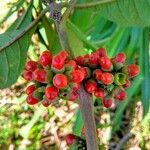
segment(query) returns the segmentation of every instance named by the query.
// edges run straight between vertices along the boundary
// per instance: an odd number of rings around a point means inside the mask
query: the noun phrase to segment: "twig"
[[[76,9],[80,9],[93,8],[97,7],[101,5],[113,2],[118,1],[116,0],[98,0],[100,1],[91,2],[83,4],[77,4],[73,7]],[[63,7],[66,7],[71,4],[65,3],[62,4]]]
[[[116,150],[121,150],[122,146],[132,137],[132,132],[131,134],[130,132],[126,134],[120,141],[115,149]]]
[[[49,8],[47,8],[49,7],[45,8],[33,22],[28,26],[17,36],[10,41],[6,43],[3,47],[0,48],[0,52],[6,48],[11,45],[16,41],[19,40],[23,35],[24,37],[24,33],[25,34],[35,26],[37,25],[37,24],[40,20],[45,14],[47,11],[48,13]]]
[[[81,110],[84,123],[85,131],[86,140],[87,148],[89,150],[98,150],[97,140],[96,135],[96,128],[94,116],[93,105],[91,96],[85,91],[83,86],[82,84],[79,90],[78,89],[79,101],[79,105]]]

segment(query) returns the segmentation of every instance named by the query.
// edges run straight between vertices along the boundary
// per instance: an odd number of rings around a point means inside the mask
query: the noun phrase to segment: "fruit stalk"
[[[94,116],[93,107],[92,98],[84,89],[83,85],[81,83],[81,86],[79,90],[78,89],[79,104],[81,111],[84,123],[85,130],[86,142],[87,146],[87,150],[98,150],[97,140],[96,133],[96,128]]]

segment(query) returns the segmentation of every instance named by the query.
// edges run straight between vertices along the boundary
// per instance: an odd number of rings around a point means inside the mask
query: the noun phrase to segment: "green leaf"
[[[140,47],[140,65],[141,71],[144,77],[144,80],[142,84],[142,96],[143,112],[143,116],[145,117],[149,111],[150,107],[150,91],[149,93],[150,87],[150,72],[149,67],[150,69],[150,64],[149,59],[150,61],[149,48],[149,30],[147,27],[144,31],[142,40],[141,44],[143,44]]]
[[[28,49],[30,42],[31,37],[35,29],[35,27],[33,28],[25,34],[23,34],[24,30],[24,27],[28,26],[31,23],[32,19],[32,3],[31,3],[26,12],[22,17],[17,19],[15,22],[15,26],[10,27],[6,32],[0,35],[0,47],[1,49],[4,45],[6,47],[0,51],[0,88],[4,88],[8,87],[14,83],[15,83],[22,71],[26,60],[26,53]],[[22,35],[21,37],[16,40],[14,40],[17,36]]]
[[[12,5],[7,13],[3,18],[4,19],[0,20],[0,24],[4,23],[9,17],[13,14],[22,6],[25,1],[26,0],[20,0],[15,3],[12,3]]]
[[[136,92],[140,85],[143,80],[143,76],[142,75],[138,75],[140,76],[136,77],[136,79],[134,79],[134,80],[131,87],[127,89],[127,95],[128,95],[126,100],[122,102],[119,104],[113,120],[113,126],[112,128],[113,132],[119,129],[121,122],[121,118],[122,120],[123,113],[125,109],[129,103],[130,102],[133,100],[132,97]]]
[[[117,0],[109,3],[105,3],[105,4],[99,6],[99,7],[97,6],[101,13],[101,15],[112,21],[116,22],[118,25],[125,26],[149,26],[150,24],[149,13],[150,15],[150,0]]]
[[[73,128],[73,134],[77,136],[81,136],[81,132],[83,127],[83,122],[82,115],[80,110],[78,110],[76,114],[76,117]]]

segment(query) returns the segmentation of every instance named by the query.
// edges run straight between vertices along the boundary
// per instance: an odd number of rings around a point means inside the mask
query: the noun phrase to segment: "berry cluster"
[[[89,94],[93,94],[96,98],[98,98],[102,99],[103,106],[107,108],[111,107],[113,103],[114,98],[115,99],[119,101],[123,101],[126,97],[125,87],[126,88],[128,88],[131,84],[132,78],[138,75],[140,70],[138,66],[135,64],[131,64],[129,65],[125,64],[126,59],[126,55],[123,53],[118,53],[115,57],[111,58],[108,57],[105,49],[100,47],[97,51],[91,54],[88,54],[84,56],[80,56],[76,57],[76,61],[79,66],[80,64],[81,69],[85,68],[85,70],[88,70],[88,74],[87,72],[86,77],[84,81],[84,85],[85,89]]]
[[[85,77],[84,73],[80,69],[77,65],[75,61],[70,59],[67,51],[64,50],[60,52],[57,55],[53,56],[52,55],[50,51],[45,51],[40,55],[39,60],[38,62],[33,61],[31,60],[26,63],[24,73],[23,71],[23,76],[27,81],[31,81],[35,84],[33,84],[27,87],[26,92],[28,96],[26,100],[28,104],[32,105],[36,104],[41,101],[44,106],[47,107],[51,102],[61,98],[71,100],[73,101],[77,99],[78,95],[77,96],[77,91],[79,88],[81,83]]]
[[[27,100],[27,104],[33,105],[41,101],[46,108],[51,102],[61,98],[71,100],[73,101],[77,99],[78,96],[77,91],[80,87],[80,84],[83,83],[85,89],[89,94],[93,94],[97,98],[102,99],[103,106],[107,108],[111,107],[114,99],[122,101],[126,98],[126,93],[124,89],[131,85],[132,78],[139,74],[139,67],[135,64],[126,65],[125,63],[126,57],[124,53],[118,53],[115,57],[111,58],[108,57],[104,48],[99,48],[96,52],[83,56],[79,56],[75,58],[75,60],[69,58],[68,52],[64,50],[60,51],[57,55],[53,56],[50,51],[44,51],[39,58],[39,61],[37,62],[31,60],[26,63],[24,72],[23,73],[23,77],[28,81],[34,82],[34,84],[28,86],[26,90],[26,94],[28,95]]]

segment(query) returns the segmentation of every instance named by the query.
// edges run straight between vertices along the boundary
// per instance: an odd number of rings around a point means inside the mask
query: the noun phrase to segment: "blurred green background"
[[[140,65],[141,71],[140,75],[133,81],[133,85],[127,90],[128,96],[126,100],[118,105],[116,109],[112,109],[108,110],[104,109],[100,106],[95,106],[95,117],[97,121],[98,135],[101,150],[109,149],[114,150],[124,149],[135,150],[150,150],[150,107],[149,109],[150,101],[150,78],[149,57],[150,53],[149,46],[149,27],[122,27],[100,16],[92,9],[87,9],[85,10],[76,10],[73,14],[70,21],[68,23],[68,33],[70,44],[74,49],[80,50],[74,53],[80,55],[80,54],[87,53],[98,47],[106,47],[109,56],[113,56],[117,53],[122,51],[126,53],[128,63],[136,63]],[[12,150],[19,149],[32,150],[39,149],[44,150],[48,149],[53,150],[66,150],[68,147],[64,139],[65,135],[72,132],[80,137],[83,124],[80,112],[76,103],[69,102],[61,100],[59,104],[52,105],[48,109],[40,105],[32,107],[28,106],[25,101],[26,96],[24,90],[28,83],[20,76],[17,82],[9,88],[0,90],[0,150]],[[43,17],[42,21],[38,25],[34,35],[32,35],[32,39],[28,52],[28,59],[36,60],[41,52],[46,49],[51,49],[54,54],[60,50],[60,46],[56,32],[52,27],[54,23],[47,17]],[[8,27],[12,24],[17,17],[22,15],[28,8],[31,2],[27,0],[4,0],[6,1],[0,0],[1,15],[0,16],[0,33],[4,33]],[[38,0],[32,4],[32,19],[35,19],[43,6]]]

